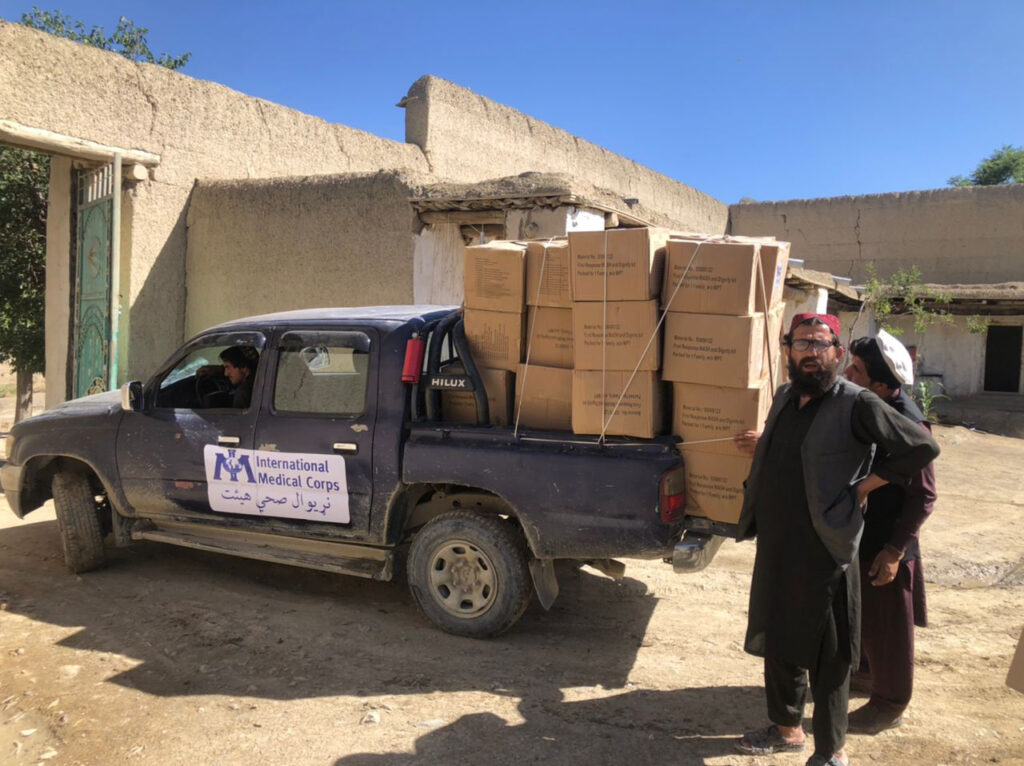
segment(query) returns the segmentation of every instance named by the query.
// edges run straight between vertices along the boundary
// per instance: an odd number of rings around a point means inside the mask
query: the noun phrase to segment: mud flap
[[[112,525],[113,537],[116,546],[120,548],[129,547],[133,542],[131,535],[132,525],[133,521],[121,515],[115,508],[111,507],[110,509]]]
[[[556,576],[553,559],[542,559],[532,558],[529,563],[530,574],[541,606],[546,610],[550,609],[559,594],[559,587]]]

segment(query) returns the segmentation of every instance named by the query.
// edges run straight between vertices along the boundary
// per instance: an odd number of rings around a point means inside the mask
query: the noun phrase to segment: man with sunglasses
[[[736,436],[737,446],[754,453],[739,523],[739,539],[758,538],[752,578],[745,651],[763,657],[769,726],[745,734],[737,743],[738,750],[751,756],[804,750],[806,737],[801,725],[809,677],[814,700],[813,729],[815,750],[807,766],[844,766],[849,763],[844,751],[850,674],[860,657],[860,578],[856,562],[867,496],[872,490],[890,483],[904,486],[938,455],[939,448],[929,434],[871,393],[838,375],[843,357],[838,317],[827,314],[797,314],[784,338],[790,381],[778,390],[762,434],[747,432]],[[876,444],[886,453],[885,459],[871,464]]]

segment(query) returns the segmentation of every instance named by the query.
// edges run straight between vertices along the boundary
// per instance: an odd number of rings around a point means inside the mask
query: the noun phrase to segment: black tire
[[[453,511],[432,519],[412,540],[407,565],[407,576],[411,592],[425,616],[445,631],[457,635],[475,638],[493,637],[509,629],[525,611],[532,595],[532,589],[525,541],[519,529],[503,518],[467,511]]]
[[[62,472],[55,475],[52,482],[52,490],[61,542],[65,563],[72,572],[81,573],[96,569],[105,563],[102,529],[94,494],[87,474]]]

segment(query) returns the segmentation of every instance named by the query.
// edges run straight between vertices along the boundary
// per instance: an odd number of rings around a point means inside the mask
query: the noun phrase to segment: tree
[[[32,411],[32,374],[44,371],[45,222],[50,157],[0,145],[0,362],[10,361],[17,375],[16,422]],[[29,27],[119,54],[131,60],[157,64],[176,71],[185,66],[192,54],[154,56],[147,43],[148,28],[135,26],[131,20],[121,16],[113,35],[106,36],[102,27],[94,26],[87,31],[83,23],[72,19],[58,10],[46,11],[34,8],[22,16],[21,23]]]
[[[44,371],[44,347],[45,239],[47,191],[49,176],[49,156],[0,146],[0,362],[10,362],[17,375],[17,392],[15,420],[19,420],[31,411],[32,375]]]
[[[952,176],[947,183],[952,186],[997,185],[1019,184],[1024,183],[1024,147],[1016,147],[1007,144],[994,152],[984,160],[983,159],[969,177],[958,175]]]
[[[912,317],[914,332],[920,335],[937,322],[950,324],[954,322],[954,315],[948,311],[953,296],[938,291],[922,283],[920,271],[916,265],[906,269],[900,268],[885,279],[879,277],[874,263],[868,263],[866,268],[868,277],[862,296],[865,306],[872,308],[877,326],[895,336],[902,334],[902,328],[892,322],[893,314],[906,315]],[[941,393],[941,384],[931,380],[921,379],[908,392],[918,403],[928,420],[934,420],[933,403],[939,399],[950,398]],[[965,316],[966,327],[971,334],[985,333],[989,322],[986,316]]]
[[[868,277],[863,295],[864,303],[872,308],[878,326],[893,335],[900,335],[903,329],[891,323],[892,314],[910,315],[914,322],[914,331],[919,334],[938,321],[949,323],[953,322],[953,317],[945,308],[952,300],[951,296],[933,290],[922,284],[920,271],[916,265],[906,269],[900,268],[886,279],[879,278],[874,263],[869,263],[866,268]]]
[[[176,57],[164,53],[158,58],[151,52],[146,39],[149,29],[142,27],[136,27],[132,21],[122,16],[113,34],[108,37],[101,26],[94,26],[87,32],[83,23],[72,19],[58,10],[46,12],[34,7],[30,13],[23,14],[21,23],[26,26],[105,50],[117,53],[131,60],[157,64],[176,71],[186,65],[191,56],[188,52]]]

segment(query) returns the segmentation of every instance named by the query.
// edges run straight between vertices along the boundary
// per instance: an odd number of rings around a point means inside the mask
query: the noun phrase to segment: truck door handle
[[[240,438],[232,436],[219,436],[217,440],[219,445],[230,446],[237,446],[240,442]]]
[[[341,452],[351,454],[358,454],[358,444],[354,443],[349,443],[339,442],[333,444],[333,449],[337,452]]]

